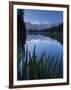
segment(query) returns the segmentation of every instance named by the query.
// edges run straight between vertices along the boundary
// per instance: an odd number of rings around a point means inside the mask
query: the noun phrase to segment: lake
[[[47,61],[51,62],[51,66],[49,67],[51,67],[50,71],[51,73],[51,77],[49,78],[58,78],[56,77],[61,78],[63,77],[63,45],[59,42],[57,40],[50,38],[52,37],[45,36],[41,34],[36,34],[38,35],[32,34],[27,34],[27,36],[25,44],[25,56],[22,62],[22,59],[19,65],[19,69],[21,73],[22,76],[22,67],[24,66],[23,62],[24,63],[23,61],[26,61],[26,56],[27,58],[27,62],[28,64],[31,56],[32,61],[34,57],[35,61],[37,57],[37,62],[38,62],[42,59],[40,59],[43,55],[43,63],[45,67],[46,60]],[[56,73],[60,73],[60,76],[55,76],[57,75],[53,76],[54,72],[56,75]],[[38,80],[38,76],[37,75],[33,77],[37,77]],[[29,77],[27,74],[26,77]],[[43,79],[45,78],[43,77],[42,77]],[[49,62],[48,64],[50,65]],[[42,70],[42,65],[41,68]],[[26,55],[27,53],[27,57]]]
[[[52,56],[61,56],[61,55],[63,52],[63,47],[60,42],[59,42],[56,40],[49,37],[38,34],[36,35],[27,35],[26,43],[28,46],[28,50],[31,54],[31,56],[35,45],[36,47],[36,52],[35,50],[37,57],[38,55],[38,59],[42,54],[44,51],[46,55],[47,58],[49,54]]]

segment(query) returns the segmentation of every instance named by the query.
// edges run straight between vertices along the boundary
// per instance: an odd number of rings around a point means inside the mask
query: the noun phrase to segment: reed
[[[18,58],[18,62],[16,63],[18,63],[17,67],[18,65],[17,70],[17,76],[18,78],[16,79],[21,80],[28,80],[43,79],[49,79],[58,78],[62,78],[63,76],[63,70],[60,68],[63,63],[62,64],[63,58],[62,54],[61,56],[59,66],[57,66],[58,60],[59,59],[58,56],[54,56],[48,55],[48,57],[45,56],[45,52],[44,51],[39,59],[38,58],[35,51],[36,51],[36,47],[34,44],[34,50],[33,48],[32,57],[29,51],[28,50],[28,44],[26,47],[25,58],[26,56],[25,62],[23,59],[23,55],[24,55],[22,51],[19,52]],[[23,63],[22,69],[21,67],[22,71],[22,76],[20,73],[19,69],[19,65],[21,60],[23,60],[22,65]],[[54,60],[55,61],[54,68],[53,66]],[[28,59],[29,57],[29,61]]]

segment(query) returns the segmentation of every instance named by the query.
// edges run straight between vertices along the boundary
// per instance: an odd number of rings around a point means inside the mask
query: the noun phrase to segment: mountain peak
[[[47,28],[47,29],[52,27],[55,26],[59,25],[59,23],[55,23],[51,24],[43,23],[40,24],[40,23],[36,21],[34,22],[29,22],[31,23],[27,22],[25,23],[27,31],[28,30],[39,30],[37,31],[45,29]]]

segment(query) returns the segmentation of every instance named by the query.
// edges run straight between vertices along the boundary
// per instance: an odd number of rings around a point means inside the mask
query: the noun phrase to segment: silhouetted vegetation
[[[23,60],[25,49],[24,44],[25,46],[26,34],[26,30],[24,20],[24,10],[20,9],[18,9],[17,12],[17,73],[19,76],[17,77],[18,79],[20,75],[20,72],[18,71],[19,67],[19,64],[22,59],[23,62]]]
[[[18,9],[17,12],[17,43],[18,47],[24,48],[23,47],[24,43],[25,45],[26,35],[26,29],[24,21],[24,10],[20,9]]]
[[[23,59],[22,65],[23,63],[22,67],[24,68],[21,68],[20,72],[18,68],[18,70],[20,73],[19,75],[18,73],[18,78],[19,76],[18,80],[26,80],[41,79],[48,79],[59,78],[63,78],[63,71],[61,67],[62,67],[63,63],[63,57],[61,54],[60,59],[58,55],[57,56],[55,55],[56,56],[48,55],[48,57],[45,56],[45,52],[42,53],[40,58],[38,60],[38,58],[35,52],[36,48],[36,46],[34,46],[34,48],[32,52],[32,57],[31,54],[28,49],[28,46],[26,47],[27,49],[25,53],[25,55],[26,59],[24,61]],[[58,58],[60,62],[59,63],[60,64],[57,64],[58,62]],[[28,58],[29,56],[29,60],[28,62]],[[21,71],[22,69],[22,73],[21,75]],[[54,68],[53,66],[54,63]],[[20,66],[20,63],[19,64]]]

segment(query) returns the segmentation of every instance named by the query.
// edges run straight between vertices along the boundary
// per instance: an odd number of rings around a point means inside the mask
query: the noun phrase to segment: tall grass
[[[32,56],[28,50],[28,46],[26,46],[25,59],[24,61],[23,57],[24,59],[23,55],[24,57],[23,53],[25,52],[20,51],[18,56],[17,75],[18,78],[16,79],[21,80],[26,80],[41,79],[47,79],[58,78],[62,78],[63,76],[63,69],[62,71],[61,66],[63,63],[62,64],[63,59],[63,56],[61,56],[59,66],[57,66],[58,60],[59,59],[58,56],[54,56],[48,55],[48,56],[47,58],[44,51],[38,60],[38,58],[35,51],[36,51],[36,47],[35,45],[32,53]],[[22,76],[20,70],[19,69],[19,65],[22,59],[23,62],[22,63],[23,65],[21,69],[22,69]],[[54,62],[54,60],[55,61],[55,65]],[[28,59],[29,57],[29,61]],[[54,67],[53,66],[54,63]]]

